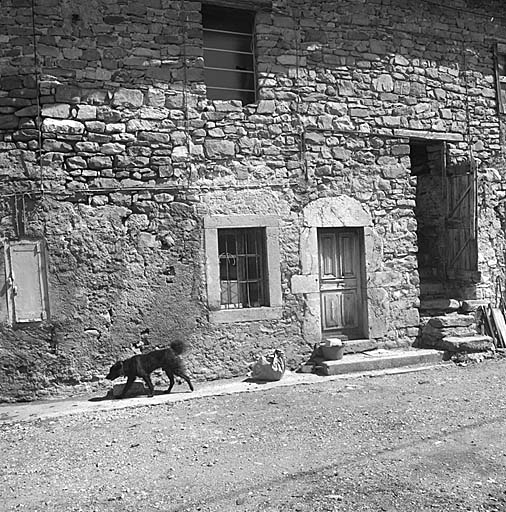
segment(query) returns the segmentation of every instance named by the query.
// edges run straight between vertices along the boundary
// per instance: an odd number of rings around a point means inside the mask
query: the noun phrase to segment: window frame
[[[4,253],[7,299],[7,311],[9,322],[13,325],[36,323],[47,321],[50,316],[48,286],[47,273],[46,246],[44,240],[21,239],[17,240],[6,241],[4,247]],[[37,315],[32,315],[28,316],[23,310],[21,305],[16,304],[16,297],[18,294],[18,286],[21,286],[21,280],[17,279],[15,271],[14,254],[23,250],[30,250],[29,247],[32,247],[36,255],[36,262],[37,276],[34,275],[34,280],[38,285],[37,291],[40,300]],[[35,293],[35,290],[24,289],[25,293],[30,294]]]
[[[270,298],[268,292],[268,282],[266,278],[267,261],[265,243],[265,229],[260,227],[252,227],[248,228],[218,228],[218,240],[220,272],[221,304],[221,309],[239,309],[255,307],[264,307],[270,305]],[[250,305],[252,301],[258,304]]]
[[[236,216],[217,215],[215,216],[205,216],[204,223],[207,289],[207,296],[209,311],[209,320],[214,323],[221,323],[268,320],[282,318],[282,302],[279,239],[279,219],[275,216],[240,215]],[[241,228],[265,228],[266,286],[269,299],[269,306],[231,309],[222,309],[218,244],[218,229],[239,229]]]
[[[239,9],[212,3],[203,3],[201,11],[202,19],[202,42],[204,66],[204,81],[206,88],[206,95],[209,101],[240,101],[244,105],[255,103],[258,99],[257,61],[256,40],[256,11],[239,7]],[[210,66],[206,66],[206,60],[205,56],[206,50],[214,52],[224,52],[237,55],[240,54],[251,56],[252,64],[252,69],[245,72],[251,73],[253,84],[252,89],[239,89],[232,87],[211,86],[205,78],[206,70],[215,70],[221,72],[234,73],[239,77],[245,70],[239,71],[227,68],[217,68]],[[242,11],[252,16],[251,26],[251,33],[247,33],[215,29],[211,28],[205,26],[205,22],[204,9],[207,8],[221,10],[225,13],[233,14],[233,12]],[[214,47],[206,47],[204,42],[206,30],[218,34],[225,34],[250,37],[251,41],[251,52],[236,51]],[[235,91],[241,98],[211,98],[208,94],[209,89],[228,91]],[[252,101],[247,100],[251,94],[253,97]]]

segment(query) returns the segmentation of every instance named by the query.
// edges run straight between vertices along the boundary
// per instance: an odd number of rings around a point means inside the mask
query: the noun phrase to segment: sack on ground
[[[271,381],[276,381],[281,379],[285,371],[286,365],[285,356],[281,350],[274,350],[273,353],[261,356],[257,362],[252,366],[251,377],[256,380]]]

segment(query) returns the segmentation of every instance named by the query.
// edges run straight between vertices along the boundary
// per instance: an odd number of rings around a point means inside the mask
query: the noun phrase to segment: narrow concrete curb
[[[118,400],[101,397],[87,399],[75,399],[38,402],[23,404],[8,404],[0,405],[0,425],[28,421],[34,421],[62,417],[82,413],[86,414],[140,407],[149,407],[164,404],[175,403],[202,398],[268,390],[280,387],[311,384],[358,378],[366,376],[375,377],[386,375],[425,371],[437,367],[448,366],[440,362],[431,364],[420,364],[410,366],[343,373],[337,375],[321,376],[313,374],[295,373],[287,371],[281,381],[260,383],[248,381],[248,379],[233,379],[206,384],[192,392],[174,392],[169,395],[163,394],[152,397],[141,396]]]

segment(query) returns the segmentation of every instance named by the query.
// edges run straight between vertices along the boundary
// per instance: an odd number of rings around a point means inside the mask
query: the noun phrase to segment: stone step
[[[433,317],[428,321],[428,324],[435,328],[441,329],[456,328],[470,327],[474,325],[476,321],[474,314],[465,315],[465,314],[454,313],[450,313],[450,314]]]
[[[456,336],[447,336],[436,342],[434,346],[435,349],[444,350],[450,352],[481,352],[494,351],[495,347],[491,337],[484,335],[475,335],[466,337]]]
[[[425,349],[419,349],[393,350],[379,349],[372,352],[350,354],[337,361],[324,361],[318,364],[318,370],[325,375],[335,375],[368,371],[378,370],[439,363],[443,361],[444,351]]]
[[[451,336],[458,337],[467,337],[476,335],[477,331],[474,325],[459,327],[450,327],[446,328],[436,327],[430,324],[426,324],[423,328],[421,335],[421,340],[425,348],[434,348],[435,346],[433,343],[440,340],[445,337]]]
[[[472,313],[476,312],[479,307],[482,306],[487,307],[490,303],[490,301],[484,300],[480,300],[477,299],[473,300],[466,300],[462,301],[462,306],[461,308],[462,312],[467,313]]]
[[[456,312],[461,306],[461,302],[455,299],[440,298],[438,299],[425,299],[421,300],[420,311],[427,312],[432,312],[444,314],[447,313]]]
[[[359,353],[377,349],[379,344],[371,340],[367,339],[354,339],[352,340],[343,340],[343,352],[345,355],[348,354]],[[326,338],[331,341],[335,338],[332,337]]]

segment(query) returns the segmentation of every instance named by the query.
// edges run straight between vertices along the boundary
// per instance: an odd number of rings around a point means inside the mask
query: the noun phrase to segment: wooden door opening
[[[323,336],[336,336],[346,339],[358,339],[363,338],[366,331],[366,317],[365,270],[364,243],[363,228],[320,228],[318,232],[322,332]]]
[[[412,140],[410,146],[411,174],[417,178],[415,215],[417,220],[418,258],[418,268],[420,280],[420,296],[422,303],[441,298],[474,298],[473,282],[477,273],[476,200],[476,171],[470,160],[452,162],[448,155],[447,145],[444,141]]]

